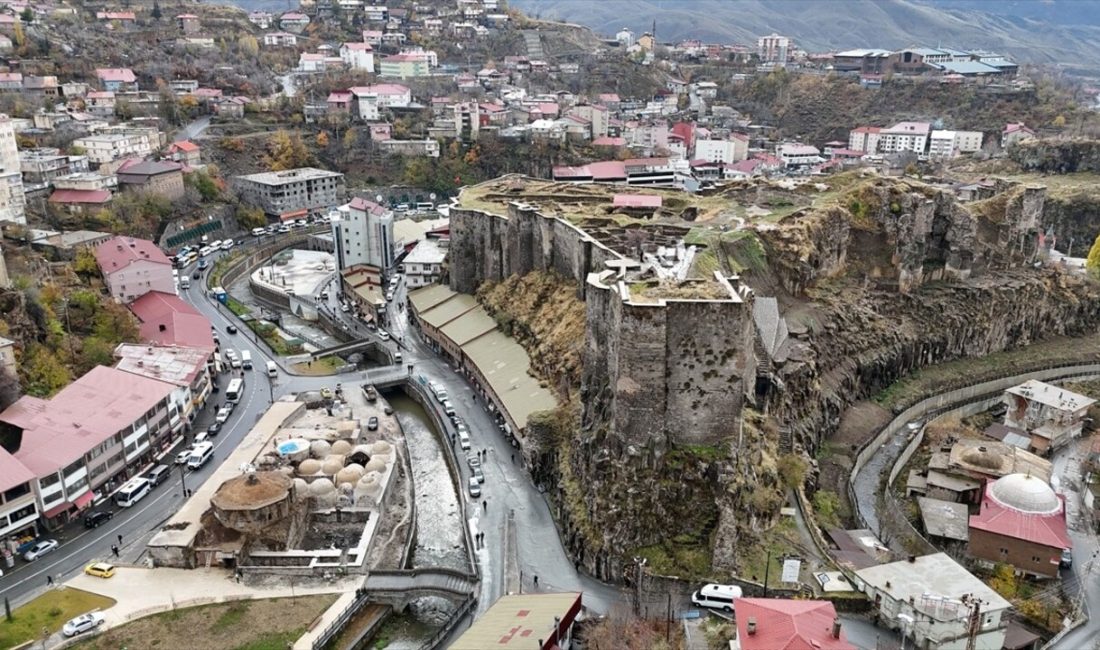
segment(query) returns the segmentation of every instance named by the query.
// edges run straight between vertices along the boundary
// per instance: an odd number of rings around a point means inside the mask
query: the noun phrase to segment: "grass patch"
[[[647,559],[647,569],[659,575],[674,576],[683,579],[697,581],[710,579],[712,571],[711,559],[712,555],[710,546],[689,535],[679,535],[662,543],[640,548],[634,553]]]
[[[231,296],[227,296],[227,307],[231,312],[239,317],[250,315],[251,309],[246,305],[237,300]]]
[[[28,641],[41,638],[43,627],[52,633],[57,632],[69,619],[96,609],[106,609],[116,604],[113,599],[77,589],[67,588],[59,588],[51,590],[13,611],[13,621],[8,621],[5,617],[0,617],[0,647],[9,648]]]
[[[276,355],[281,356],[287,356],[301,353],[303,350],[301,343],[292,343],[285,339],[279,334],[276,326],[271,323],[254,320],[250,320],[246,324],[251,329],[263,340]]]
[[[284,650],[304,633],[311,621],[335,601],[336,595],[327,594],[301,597],[229,602],[174,610],[139,619],[79,642],[73,647],[82,650],[118,650],[122,648],[165,650],[176,648],[201,648],[205,650]]]
[[[780,581],[783,557],[787,555],[801,556],[797,526],[792,517],[785,517],[777,525],[761,534],[756,544],[739,544],[738,565],[739,569],[738,574],[740,578],[762,583],[767,572],[769,589],[784,586]]]
[[[301,362],[292,365],[292,369],[299,375],[314,376],[327,376],[336,374],[339,369],[344,367],[346,364],[337,354],[319,359],[315,359],[310,362]]]

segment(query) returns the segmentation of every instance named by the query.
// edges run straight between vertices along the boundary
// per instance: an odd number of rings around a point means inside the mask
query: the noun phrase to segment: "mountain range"
[[[811,52],[864,47],[893,49],[917,45],[993,50],[1023,62],[1058,64],[1071,67],[1100,67],[1100,2],[1093,0],[618,0],[511,0],[510,4],[532,16],[585,25],[602,34],[612,35],[626,26],[637,34],[652,30],[655,20],[658,40],[664,43],[696,38],[705,42],[755,44],[757,37],[775,32],[792,37],[798,46]]]

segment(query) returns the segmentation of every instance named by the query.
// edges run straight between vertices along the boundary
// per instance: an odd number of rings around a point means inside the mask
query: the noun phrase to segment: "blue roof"
[[[976,61],[964,61],[960,62],[947,62],[936,64],[936,66],[945,72],[963,75],[995,74],[1001,72],[998,68]]]

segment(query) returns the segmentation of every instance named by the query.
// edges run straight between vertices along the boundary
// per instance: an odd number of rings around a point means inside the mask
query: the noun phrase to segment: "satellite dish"
[[[430,200],[434,202],[436,200],[437,196],[435,193],[430,193],[429,196]]]
[[[376,195],[376,202],[380,204],[383,202],[383,197],[381,194],[377,194],[379,195]]]

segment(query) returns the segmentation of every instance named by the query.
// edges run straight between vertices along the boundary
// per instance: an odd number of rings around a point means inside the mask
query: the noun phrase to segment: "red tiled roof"
[[[626,142],[625,138],[621,137],[602,136],[593,139],[592,144],[594,146],[609,146],[620,147],[625,146]]]
[[[139,329],[142,337],[145,341],[162,345],[192,347],[213,352],[215,346],[210,328],[210,321],[192,306],[175,295],[158,291],[150,291],[130,303],[129,308],[141,322]]]
[[[370,212],[371,214],[380,215],[385,212],[385,208],[378,204],[361,197],[355,197],[348,205],[353,209],[365,212]]]
[[[136,81],[135,75],[131,69],[127,68],[98,68],[96,71],[97,78],[103,81],[107,81],[125,83],[132,83]]]
[[[367,43],[351,42],[346,42],[342,45],[350,50],[369,51],[374,51],[371,45]]]
[[[54,203],[95,204],[100,204],[108,202],[111,198],[111,192],[107,190],[88,190],[62,189],[53,191],[47,202]]]
[[[184,141],[178,141],[173,143],[169,148],[170,152],[178,151],[189,152],[195,152],[200,151],[200,147],[194,143],[186,140]]]
[[[1068,538],[1064,501],[1060,495],[1059,499],[1063,505],[1056,513],[1046,515],[1027,513],[1003,506],[991,496],[992,481],[986,487],[979,514],[970,516],[969,521],[970,528],[1018,539],[1058,549],[1071,548],[1073,542]]]
[[[175,389],[173,385],[106,366],[96,366],[47,401],[25,396],[0,414],[0,420],[24,430],[20,447],[14,455],[25,467],[40,478],[67,466],[90,450],[123,430],[163,400]]]
[[[662,205],[662,197],[658,195],[632,194],[615,194],[613,197],[613,207],[640,208],[660,208]]]
[[[882,130],[881,127],[862,126],[856,128],[851,131],[854,133],[878,133]]]
[[[750,598],[742,598],[734,601],[735,617],[742,650],[855,650],[855,646],[849,643],[842,627],[838,639],[832,636],[831,631],[836,615],[833,603],[826,601]],[[750,616],[756,623],[755,633],[750,634],[747,629]]]
[[[143,260],[171,266],[171,262],[165,254],[152,242],[147,240],[123,237],[113,237],[95,248],[95,257],[101,270],[105,275],[124,268],[136,261]]]
[[[628,167],[637,166],[663,166],[668,164],[668,158],[664,157],[652,157],[648,158],[630,159],[624,161],[624,165]]]
[[[358,86],[347,89],[357,96],[365,94],[390,95],[402,95],[410,93],[410,89],[406,86],[399,84],[386,83],[382,84],[376,84],[365,86]]]

